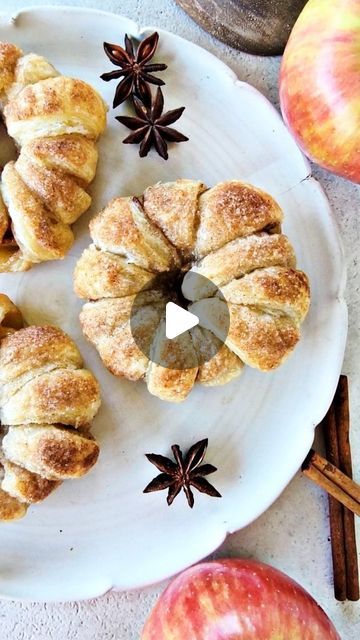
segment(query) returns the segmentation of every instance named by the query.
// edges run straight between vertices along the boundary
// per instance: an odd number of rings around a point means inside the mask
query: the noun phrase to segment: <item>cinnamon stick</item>
[[[335,491],[339,490],[347,495],[352,501],[353,507],[349,507],[355,513],[360,516],[360,485],[354,481],[328,460],[324,458],[316,452],[312,451],[311,460],[311,464],[322,473],[329,480],[335,485],[334,490]]]
[[[343,507],[336,507],[332,504],[333,498],[329,497],[330,522],[334,573],[334,583],[335,597],[339,596],[339,600],[343,597],[344,579],[346,583],[346,598],[354,601],[359,600],[359,573],[356,540],[354,516],[351,511]],[[350,478],[352,478],[352,467],[350,443],[349,437],[350,425],[348,382],[346,376],[340,376],[338,386],[331,406],[323,422],[327,458]],[[345,574],[344,572],[344,560],[345,558]]]
[[[352,480],[352,466],[350,442],[350,422],[348,384],[346,376],[340,376],[338,386],[332,403],[322,422],[325,439],[327,460],[311,449],[302,467],[304,474],[326,490],[329,495],[329,508],[335,596],[337,600],[359,600],[359,574],[354,515],[360,515],[360,486]]]
[[[333,567],[334,587],[335,600],[342,602],[347,600],[347,574],[346,553],[344,541],[345,537],[344,532],[344,523],[343,516],[344,506],[329,494],[329,510],[330,526],[331,546]]]
[[[346,376],[340,376],[338,387],[334,400],[337,430],[337,434],[339,455],[339,468],[350,478],[352,478],[352,462],[350,442],[350,419],[349,402],[348,381]],[[360,599],[359,586],[359,573],[358,560],[356,548],[356,536],[354,516],[348,509],[343,509],[343,519],[346,565],[347,593],[347,598],[352,601],[356,601]]]
[[[344,601],[347,599],[347,577],[346,558],[344,534],[343,509],[343,505],[334,498],[329,495],[329,507],[330,529],[333,569],[334,583],[334,594],[337,601]],[[339,466],[339,454],[334,404],[332,404],[329,409],[323,421],[325,444],[327,457],[332,464]]]
[[[346,476],[338,469],[328,461],[314,451],[311,450],[302,467],[303,473],[323,488],[332,496],[358,516],[360,516],[360,501],[357,497],[360,496],[360,486],[355,483]]]

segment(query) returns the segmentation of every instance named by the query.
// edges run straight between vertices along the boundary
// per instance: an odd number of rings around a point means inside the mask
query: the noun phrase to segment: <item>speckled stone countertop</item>
[[[333,596],[331,555],[326,495],[305,478],[298,474],[276,503],[255,523],[238,533],[231,535],[215,555],[224,556],[250,556],[269,562],[290,575],[308,589],[333,620],[343,640],[358,640],[360,636],[360,603],[336,603]],[[0,640],[138,640],[145,618],[165,584],[139,592],[112,593],[95,600],[62,604],[41,604],[0,601]],[[5,12],[36,5],[61,5],[86,6],[121,13],[144,25],[157,25],[172,31],[204,47],[219,57],[232,68],[241,80],[248,81],[267,96],[274,104],[278,105],[277,84],[280,58],[261,58],[240,53],[217,41],[203,31],[178,8],[173,0],[127,0],[83,1],[0,0],[0,10]],[[360,294],[359,250],[360,242],[360,188],[314,167],[314,174],[324,187],[337,218],[346,252],[348,268],[347,298],[349,309],[349,334],[343,372],[349,376],[351,399],[353,459],[355,474],[360,482],[360,324],[359,320]]]

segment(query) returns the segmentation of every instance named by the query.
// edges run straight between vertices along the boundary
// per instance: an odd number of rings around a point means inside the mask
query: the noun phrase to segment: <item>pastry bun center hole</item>
[[[171,301],[183,308],[187,309],[189,302],[183,295],[181,287],[182,285],[183,279],[188,269],[189,268],[185,268],[173,270],[168,272],[163,272],[159,277],[163,289],[166,293],[169,301]]]

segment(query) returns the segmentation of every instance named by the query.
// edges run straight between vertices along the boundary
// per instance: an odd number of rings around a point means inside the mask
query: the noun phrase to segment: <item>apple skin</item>
[[[360,0],[309,0],[294,26],[284,53],[280,74],[280,103],[284,120],[301,148],[307,156],[324,168],[358,183],[360,181]]]
[[[256,561],[244,559],[225,559],[195,565],[176,577],[160,597],[149,617],[142,632],[141,640],[340,640],[340,637],[324,612],[309,594],[288,576],[269,566]]]

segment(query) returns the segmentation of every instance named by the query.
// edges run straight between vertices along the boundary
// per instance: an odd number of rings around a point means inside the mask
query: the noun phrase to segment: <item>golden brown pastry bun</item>
[[[103,100],[91,86],[80,80],[61,76],[47,60],[35,54],[23,55],[21,50],[13,45],[0,43],[0,104],[2,108],[3,118],[9,134],[19,146],[19,155],[16,162],[9,162],[2,171],[0,188],[0,271],[24,271],[38,262],[63,258],[68,253],[74,238],[69,225],[76,221],[91,205],[91,198],[86,189],[95,176],[97,160],[96,140],[106,127],[106,110]]]
[[[300,339],[300,326],[308,311],[310,300],[309,284],[306,275],[297,269],[294,251],[288,239],[281,233],[282,211],[273,198],[258,188],[237,180],[224,181],[209,189],[202,182],[183,179],[149,186],[141,196],[116,198],[90,222],[90,230],[93,244],[85,250],[75,269],[74,282],[76,295],[91,301],[84,305],[80,318],[84,334],[97,349],[106,367],[116,375],[133,380],[145,379],[149,392],[163,400],[178,402],[185,399],[196,382],[209,386],[225,384],[242,373],[244,364],[266,371],[273,370],[284,362]],[[164,326],[165,307],[168,300],[185,306],[200,319],[200,324],[173,342],[166,340]],[[142,350],[134,339],[134,300],[142,330]],[[230,326],[224,345],[224,326]],[[163,299],[161,303],[150,297],[157,295]],[[144,344],[144,335],[148,335],[148,344]]]
[[[21,328],[23,324],[21,313],[6,295],[0,294],[0,461],[1,484],[0,495],[0,520],[9,520],[21,517],[26,514],[26,505],[43,500],[59,486],[62,480],[79,477],[87,473],[96,462],[99,454],[99,446],[89,432],[90,424],[100,406],[99,386],[91,372],[83,368],[82,358],[76,346],[69,336],[56,327],[48,326]]]

